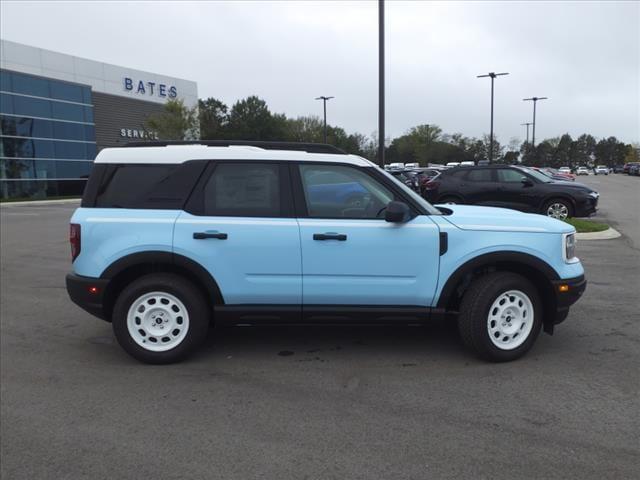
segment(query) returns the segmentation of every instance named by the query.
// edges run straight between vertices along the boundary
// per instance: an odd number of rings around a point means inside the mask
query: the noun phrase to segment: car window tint
[[[498,169],[497,172],[498,177],[498,181],[501,182],[510,183],[521,182],[523,177],[525,176],[524,173],[513,169]]]
[[[461,169],[456,171],[455,171],[450,174],[453,177],[459,180],[461,180],[465,177],[468,172],[467,170]]]
[[[281,217],[279,165],[275,164],[243,163],[217,165],[204,190],[204,203],[205,215],[214,216],[274,217]]]
[[[325,165],[305,164],[299,166],[300,173],[309,216],[315,218],[349,218],[370,219],[381,218],[380,212],[394,197],[393,193],[369,175],[357,168],[339,165]]]
[[[478,169],[469,171],[467,178],[468,181],[477,182],[491,182],[492,180],[491,169]]]

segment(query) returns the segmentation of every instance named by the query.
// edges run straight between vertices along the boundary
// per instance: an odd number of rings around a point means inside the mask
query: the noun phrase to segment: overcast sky
[[[495,133],[504,144],[512,137],[525,138],[523,123],[531,120],[532,104],[521,99],[533,96],[546,96],[550,99],[538,104],[537,140],[567,133],[576,136],[585,132],[600,137],[613,135],[627,142],[640,141],[640,2],[402,2],[386,1],[387,135],[396,137],[418,123],[439,124],[445,132],[477,136],[489,131],[490,81],[475,76],[490,71],[511,73],[496,80]],[[15,2],[3,0],[0,9],[0,34],[5,39],[101,61],[197,81],[200,98],[213,96],[229,104],[252,93],[266,99],[272,111],[294,116],[322,114],[321,103],[313,100],[317,95],[335,95],[328,105],[328,121],[349,131],[370,134],[377,129],[377,2],[369,2],[136,2]]]

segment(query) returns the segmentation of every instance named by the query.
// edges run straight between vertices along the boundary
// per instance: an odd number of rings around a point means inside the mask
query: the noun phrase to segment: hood
[[[548,184],[550,184],[559,185],[576,188],[589,191],[593,191],[593,188],[590,187],[585,184],[579,182],[573,181],[556,180],[554,179],[553,181]]]
[[[544,233],[569,233],[574,231],[574,227],[564,222],[542,215],[525,213],[510,209],[462,205],[447,205],[440,206],[453,212],[444,217],[457,227],[464,230],[488,231]]]

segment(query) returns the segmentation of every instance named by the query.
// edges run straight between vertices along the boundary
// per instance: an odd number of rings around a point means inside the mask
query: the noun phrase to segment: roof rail
[[[346,154],[346,152],[332,145],[319,143],[287,142],[275,141],[216,140],[172,140],[168,141],[154,141],[128,142],[124,147],[153,147],[175,145],[202,145],[216,147],[241,146],[251,146],[271,150],[289,150],[304,151],[308,153],[341,154]]]

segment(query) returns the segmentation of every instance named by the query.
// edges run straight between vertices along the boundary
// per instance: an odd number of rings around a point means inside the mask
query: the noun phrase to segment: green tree
[[[597,164],[611,167],[617,164],[622,164],[629,148],[622,142],[618,141],[616,137],[611,136],[605,139],[601,139],[596,145],[595,150],[595,159]]]
[[[221,101],[214,98],[208,98],[204,100],[199,100],[199,112],[200,138],[204,140],[209,140],[224,139],[228,135],[227,131],[228,119],[228,106]]]
[[[250,96],[245,99],[236,102],[231,109],[228,118],[228,130],[230,139],[247,140],[281,140],[281,138],[276,138],[276,128],[274,128],[276,123],[265,101],[256,96]]]
[[[199,135],[197,107],[191,108],[186,107],[182,100],[177,100],[171,99],[165,104],[162,112],[150,115],[145,124],[145,128],[157,132],[159,139],[164,140],[184,140],[197,139]]]

